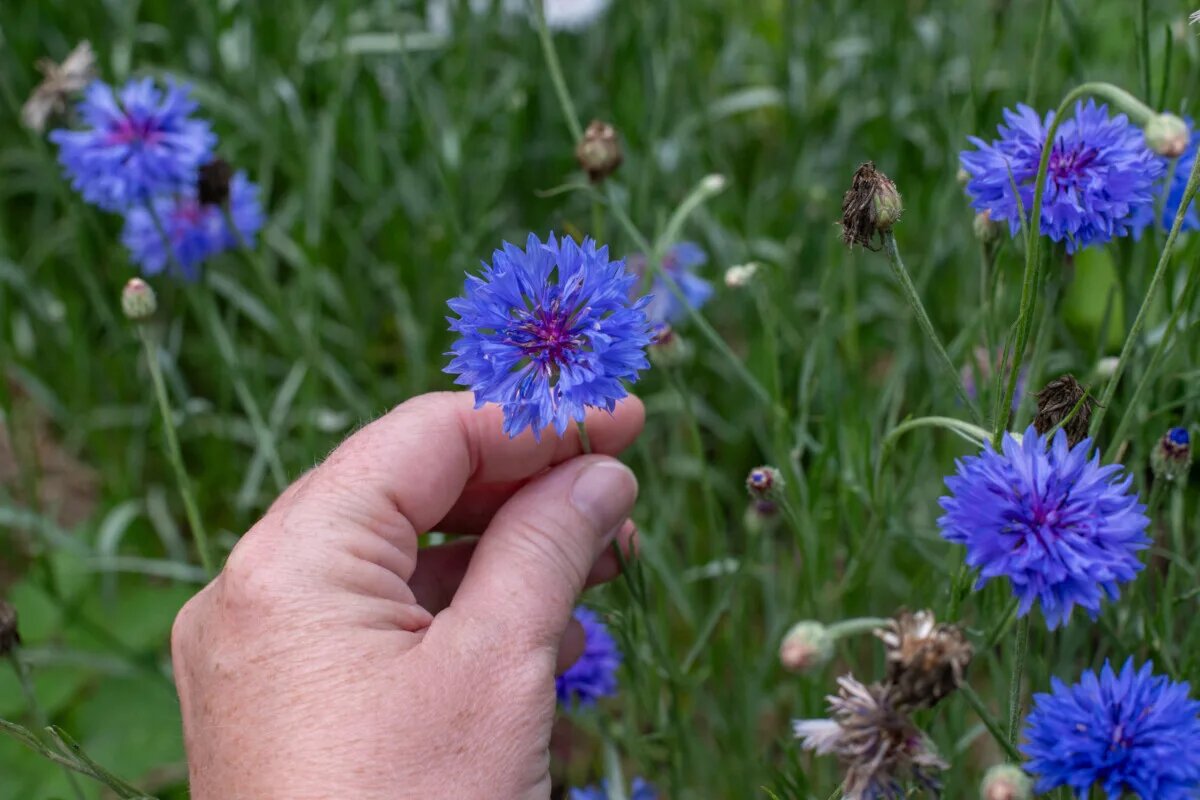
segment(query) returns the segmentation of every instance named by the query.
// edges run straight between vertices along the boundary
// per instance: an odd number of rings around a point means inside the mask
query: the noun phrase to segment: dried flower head
[[[885,645],[888,669],[887,682],[891,687],[894,701],[901,708],[931,708],[960,686],[973,655],[973,649],[962,630],[957,625],[937,623],[931,611],[923,610],[912,613],[906,610],[901,612],[884,627],[875,632]]]
[[[902,203],[895,185],[886,175],[875,168],[873,162],[869,161],[861,165],[855,173],[851,187],[844,195],[842,209],[843,242],[850,248],[857,244],[870,249],[876,249],[873,244],[875,236],[889,230],[899,219],[902,212]]]
[[[1070,374],[1065,374],[1047,384],[1037,395],[1037,411],[1034,421],[1034,426],[1038,433],[1044,435],[1069,416],[1078,403],[1079,408],[1063,426],[1068,443],[1072,447],[1087,437],[1094,403],[1087,395],[1086,389]]]
[[[39,134],[43,132],[50,117],[65,113],[70,96],[83,90],[95,77],[95,55],[88,41],[84,40],[71,51],[61,65],[49,59],[40,59],[35,66],[43,75],[43,80],[34,90],[21,109],[21,121],[25,127]]]
[[[4,656],[11,652],[15,646],[20,644],[21,640],[18,629],[18,617],[16,609],[5,600],[0,599],[0,657]]]
[[[582,139],[577,145],[575,153],[577,161],[587,174],[592,182],[600,182],[613,173],[622,163],[623,155],[616,129],[610,124],[594,119],[587,128]]]
[[[804,620],[792,626],[782,640],[779,653],[780,661],[784,668],[792,672],[804,672],[822,667],[830,661],[833,655],[835,639],[824,624],[811,620]]]
[[[217,157],[199,168],[196,187],[197,201],[202,205],[223,205],[228,201],[230,194],[230,183],[235,174],[232,166],[222,158]]]
[[[940,788],[936,773],[948,766],[937,754],[930,742],[895,702],[890,687],[878,684],[864,685],[849,675],[838,678],[839,693],[828,698],[831,719],[794,720],[793,728],[795,736],[802,740],[802,746],[821,755],[835,755],[845,768],[844,800],[897,800],[906,796],[904,783],[915,782],[936,796]]]

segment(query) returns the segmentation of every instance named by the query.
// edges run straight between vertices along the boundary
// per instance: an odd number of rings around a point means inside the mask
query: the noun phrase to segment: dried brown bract
[[[889,230],[900,218],[902,211],[902,202],[896,186],[886,175],[875,168],[873,162],[869,161],[860,166],[855,173],[850,189],[843,195],[842,214],[843,243],[852,248],[856,244],[872,250],[880,249],[874,244],[875,236]]]
[[[230,182],[233,176],[233,167],[222,158],[218,157],[199,168],[197,180],[197,199],[203,205],[224,205],[229,198]]]
[[[44,76],[42,81],[34,90],[22,108],[21,119],[23,125],[39,134],[43,132],[51,116],[64,114],[69,96],[83,90],[95,77],[95,56],[87,40],[79,43],[60,65],[49,59],[40,59],[35,66]]]
[[[575,153],[578,163],[585,171],[593,183],[602,181],[614,172],[623,163],[623,155],[616,129],[610,124],[594,119],[587,128],[582,139],[577,145]]]
[[[1045,434],[1067,418],[1078,403],[1079,409],[1063,426],[1069,445],[1073,446],[1087,437],[1094,403],[1087,395],[1086,389],[1070,374],[1066,374],[1047,384],[1037,395],[1037,412],[1033,422],[1038,434]]]
[[[876,634],[885,645],[888,665],[887,684],[891,687],[894,701],[901,708],[931,708],[960,686],[973,656],[973,649],[962,630],[957,625],[937,623],[931,610],[912,612],[902,611]]]

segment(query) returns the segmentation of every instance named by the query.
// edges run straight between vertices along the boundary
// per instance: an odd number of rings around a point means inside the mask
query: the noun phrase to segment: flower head
[[[902,211],[902,202],[895,184],[883,173],[875,168],[873,162],[869,161],[860,165],[854,174],[851,187],[844,193],[842,207],[843,217],[841,222],[844,244],[852,249],[855,244],[875,250],[872,243],[875,237],[888,231],[900,218]]]
[[[778,497],[786,484],[780,470],[770,465],[763,465],[751,469],[747,475],[745,483],[748,492],[753,499],[772,499]]]
[[[139,277],[133,277],[127,282],[121,294],[121,304],[124,315],[132,321],[140,322],[150,318],[155,312],[157,308],[157,299],[152,287]]]
[[[584,788],[575,788],[570,790],[567,800],[609,800],[607,781],[601,781],[599,785],[595,785]],[[628,796],[629,800],[656,800],[657,794],[654,788],[642,778],[635,778],[632,783],[631,790]]]
[[[1077,104],[1074,116],[1061,124],[1049,158],[1041,218],[1041,230],[1054,241],[1064,241],[1068,252],[1131,234],[1136,237],[1153,219],[1154,183],[1164,172],[1164,162],[1147,148],[1143,133],[1122,114],[1110,117],[1105,106],[1090,101]],[[1018,105],[1015,111],[1004,110],[1005,124],[998,127],[1000,138],[990,143],[974,136],[968,140],[977,148],[960,153],[961,164],[971,177],[966,187],[976,211],[989,211],[993,219],[1007,221],[1013,237],[1020,231],[1022,208],[1027,219],[1032,210],[1035,181],[1047,132],[1055,117],[1052,111],[1041,118],[1028,106]],[[1020,198],[1012,191],[1014,183]]]
[[[585,639],[584,652],[572,666],[556,678],[556,693],[560,704],[569,707],[594,705],[600,698],[614,695],[617,690],[616,672],[621,662],[621,654],[615,641],[598,615],[586,607],[580,606],[574,610],[574,617],[583,627]]]
[[[1200,703],[1189,698],[1189,683],[1174,683],[1164,676],[1154,676],[1149,661],[1136,671],[1130,658],[1117,675],[1107,661],[1099,674],[1085,671],[1079,683],[1068,686],[1055,677],[1050,694],[1037,694],[1025,728],[1026,743],[1020,748],[1029,760],[1026,769],[1037,777],[1035,789],[1039,794],[1066,785],[1079,797],[1087,797],[1093,785],[1102,788],[1111,800],[1131,795],[1148,800],[1182,800],[1195,797],[1200,785]]]
[[[1069,373],[1051,381],[1037,393],[1037,413],[1032,423],[1039,434],[1046,434],[1062,422],[1062,429],[1066,431],[1068,444],[1074,446],[1087,437],[1094,403],[1083,386]]]
[[[590,238],[580,245],[568,237],[559,242],[552,234],[545,245],[531,233],[524,251],[508,243],[493,254],[493,264],[484,264],[483,275],[467,277],[464,296],[448,302],[459,318],[450,320],[450,329],[460,334],[450,353],[454,357],[445,372],[458,375],[456,383],[472,388],[478,407],[488,402],[499,404],[504,412],[504,431],[512,437],[531,427],[536,438],[550,424],[562,436],[571,420],[583,421],[587,406],[613,410],[617,401],[628,394],[622,382],[636,380],[639,370],[649,367],[645,352],[652,334],[644,311],[648,298],[631,303],[628,297],[636,278],[625,271],[624,261],[609,261],[607,247],[598,248]]]
[[[593,183],[602,181],[616,170],[624,160],[617,131],[613,125],[594,119],[588,126],[583,137],[576,146],[575,154],[577,161]]]
[[[962,629],[955,625],[937,622],[931,611],[901,612],[875,633],[885,645],[888,669],[887,682],[892,690],[893,701],[901,708],[926,708],[934,706],[962,684],[965,672],[973,656],[973,650]]]
[[[1100,466],[1099,453],[1089,461],[1090,438],[1069,448],[1065,431],[1059,430],[1050,443],[1030,425],[1019,442],[1011,433],[1005,436],[1000,453],[988,445],[979,455],[958,460],[956,473],[945,480],[951,495],[939,499],[945,514],[938,520],[943,538],[967,546],[966,562],[981,572],[977,587],[995,578],[1007,577],[1020,601],[1019,614],[1024,616],[1038,600],[1049,629],[1066,622],[1077,604],[1097,616],[1103,594],[1115,600],[1119,583],[1131,580],[1142,567],[1136,553],[1149,545],[1145,532],[1149,522],[1135,492],[1129,493],[1132,476],[1121,477],[1120,465]]]
[[[155,275],[177,266],[182,270],[181,278],[192,281],[198,277],[200,264],[208,258],[236,247],[240,240],[251,245],[264,221],[257,188],[242,172],[237,172],[230,183],[229,213],[237,232],[230,230],[223,207],[200,203],[194,185],[174,195],[162,195],[153,200],[154,215],[145,207],[133,207],[127,212],[122,241],[144,274]],[[172,244],[169,252],[163,235],[164,231]]]
[[[1191,135],[1194,127],[1192,118],[1186,118],[1190,138],[1187,148],[1172,167],[1168,164],[1166,177],[1161,191],[1165,194],[1160,223],[1164,230],[1170,230],[1173,225],[1185,192],[1186,186],[1195,162],[1198,147],[1200,147],[1200,137]],[[1181,227],[1182,231],[1192,231],[1200,229],[1200,218],[1194,200],[1186,212]]]
[[[1190,446],[1190,435],[1188,429],[1183,427],[1175,427],[1170,429],[1160,438],[1151,455],[1151,465],[1153,473],[1162,480],[1177,481],[1186,478],[1191,466],[1192,454]]]
[[[662,258],[661,270],[676,283],[686,303],[676,296],[662,276],[656,276],[651,289],[652,298],[646,309],[647,317],[653,322],[676,323],[687,317],[687,305],[699,310],[712,296],[714,289],[710,282],[696,274],[697,268],[707,263],[707,256],[701,247],[693,242],[682,242],[670,248]],[[630,271],[641,279],[648,267],[645,255],[637,254],[628,259]]]
[[[169,82],[165,92],[159,89],[151,78],[131,80],[117,93],[106,83],[95,81],[88,88],[77,110],[88,127],[82,131],[59,129],[51,132],[50,140],[60,146],[59,159],[76,188],[86,200],[106,210],[119,211],[147,202],[153,196],[178,190],[193,183],[199,166],[208,160],[216,141],[208,122],[191,118],[198,105],[189,96],[187,88]]]
[[[902,782],[910,779],[935,792],[938,788],[937,772],[947,767],[934,750],[926,737],[895,704],[889,688],[878,684],[865,686],[848,674],[838,679],[839,694],[828,697],[831,719],[796,720],[793,724],[794,735],[802,741],[802,746],[821,755],[836,755],[846,770],[843,792],[844,800],[898,800],[907,796]]]

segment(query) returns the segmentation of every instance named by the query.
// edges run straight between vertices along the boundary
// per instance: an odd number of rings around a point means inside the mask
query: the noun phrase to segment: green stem
[[[1009,710],[1008,740],[1011,745],[1015,746],[1017,739],[1021,713],[1021,687],[1028,646],[1030,626],[1029,616],[1027,615],[1018,620],[1016,635],[1016,644],[1010,689]]]
[[[1194,165],[1170,232],[1145,297],[1124,344],[1115,369],[1106,386],[1090,428],[1091,436],[1096,436],[1120,378],[1143,326],[1153,298],[1166,270],[1170,254],[1186,213],[1200,185],[1200,158]],[[1200,272],[1200,262],[1193,260],[1183,296],[1176,305],[1161,337],[1123,414],[1112,442],[1118,445],[1132,420],[1138,402],[1148,386],[1172,341],[1184,311],[1188,309]]]
[[[987,708],[983,701],[970,685],[964,683],[958,688],[958,692],[964,697],[996,741],[1005,752],[1011,761],[1018,762],[1023,759],[1012,742],[1006,737],[1000,727],[999,723]]]
[[[1045,37],[1048,27],[1054,0],[1044,0],[1043,6],[1033,52],[1029,68],[1030,79],[1026,99],[1026,105],[1033,105],[1036,99],[1038,80],[1040,73],[1040,65]]]
[[[566,122],[574,142],[579,142],[583,137],[583,131],[573,102],[565,81],[563,71],[553,44],[552,38],[544,17],[544,11],[540,0],[528,0],[535,20],[535,25],[553,85]]]
[[[48,717],[38,701],[28,668],[21,656],[19,647],[14,647],[8,654],[11,663],[31,714],[38,728],[43,730],[49,727],[50,722]],[[62,769],[76,800],[86,799],[73,771],[64,765]]]
[[[886,618],[864,617],[846,620],[827,626],[826,631],[829,636],[834,639],[839,639],[854,635],[871,632],[886,625],[890,621]]]
[[[203,524],[183,460],[181,450],[173,421],[171,408],[157,353],[157,349],[143,325],[139,325],[137,329],[144,348],[156,399],[162,419],[167,455],[175,475],[187,518],[197,545],[202,565],[209,575],[215,574],[214,563],[206,530]]]
[[[582,452],[585,454],[592,454],[593,451],[589,436],[583,421],[577,421],[576,425],[581,445]]]
[[[945,349],[924,307],[917,290],[901,259],[894,235],[891,231],[884,231],[882,237],[892,270],[905,296],[917,317],[918,323],[934,347],[952,381],[955,388],[972,419],[978,423],[981,419],[964,385],[959,371]]]

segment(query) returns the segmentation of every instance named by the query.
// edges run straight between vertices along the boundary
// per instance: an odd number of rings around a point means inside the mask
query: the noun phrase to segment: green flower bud
[[[1029,777],[1017,766],[1010,764],[992,766],[986,773],[981,785],[980,792],[981,800],[1029,800],[1032,796],[1032,783]]]
[[[140,278],[135,277],[129,280],[122,291],[121,300],[122,311],[127,318],[134,321],[144,321],[155,313],[157,306],[156,296],[150,285]]]
[[[779,654],[781,664],[787,670],[793,672],[805,672],[817,669],[825,665],[832,659],[835,641],[834,637],[830,635],[827,626],[815,621],[802,621],[793,626],[786,634],[781,644]]]
[[[1176,158],[1182,155],[1187,149],[1190,139],[1190,134],[1186,122],[1178,116],[1167,113],[1161,113],[1153,116],[1146,124],[1143,130],[1148,147],[1156,153],[1169,158]]]

